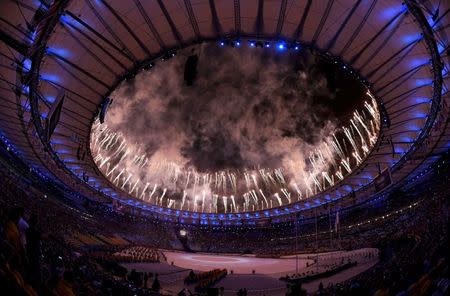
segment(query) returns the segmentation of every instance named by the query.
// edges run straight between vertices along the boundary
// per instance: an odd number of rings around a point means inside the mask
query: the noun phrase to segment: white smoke
[[[148,199],[155,184],[158,189],[151,202],[185,209],[189,200],[191,210],[206,207],[204,211],[215,210],[213,206],[232,209],[232,199],[225,196],[235,195],[237,205],[249,209],[250,204],[259,208],[263,208],[266,195],[275,205],[280,197],[291,194],[300,198],[298,192],[305,196],[313,193],[311,176],[319,175],[319,183],[325,183],[321,172],[329,170],[336,162],[335,152],[317,154],[317,150],[324,151],[324,143],[330,143],[339,122],[326,107],[327,101],[335,99],[333,93],[328,90],[326,77],[317,69],[314,56],[307,54],[291,56],[285,53],[277,55],[263,50],[226,48],[217,49],[215,45],[207,44],[195,48],[199,61],[197,78],[193,86],[186,86],[182,75],[186,58],[191,52],[191,48],[183,51],[177,57],[156,66],[150,71],[141,73],[131,82],[124,82],[112,95],[113,101],[104,125],[97,125],[96,136],[107,127],[112,131],[120,133],[126,141],[126,147],[114,155],[114,148],[120,147],[119,142],[106,148],[93,144],[94,155],[99,156],[97,163],[105,163],[100,168],[106,173],[117,165],[117,170],[110,175],[128,192]],[[203,196],[209,205],[202,205]],[[266,193],[259,193],[260,186]],[[121,170],[125,171],[117,178]],[[218,202],[211,206],[212,201]]]

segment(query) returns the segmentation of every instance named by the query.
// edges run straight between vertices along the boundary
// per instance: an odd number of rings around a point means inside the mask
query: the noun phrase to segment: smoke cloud
[[[304,179],[311,170],[327,170],[327,167],[312,167],[307,157],[327,140],[341,123],[331,107],[336,94],[330,84],[330,71],[323,68],[317,56],[305,52],[301,54],[278,53],[273,50],[241,48],[217,48],[217,44],[203,44],[180,52],[172,59],[157,64],[153,69],[138,74],[133,80],[124,82],[112,95],[113,102],[106,118],[106,124],[112,131],[120,131],[128,144],[127,149],[136,155],[144,155],[146,165],[138,164],[132,157],[128,157],[127,170],[120,178],[124,178],[129,174],[133,175],[133,180],[140,179],[138,186],[131,180],[127,186],[139,187],[142,192],[145,183],[157,184],[160,197],[164,188],[168,189],[172,199],[181,202],[183,191],[187,191],[187,199],[200,207],[203,193],[210,201],[214,195],[235,194],[237,199],[242,199],[250,181],[256,188],[265,182],[268,197],[277,206],[278,199],[272,195],[281,187],[297,185],[302,190],[306,190]],[[183,78],[184,68],[187,57],[194,52],[199,58],[196,79],[192,86],[187,86]],[[225,181],[218,181],[228,183],[230,187],[218,189],[216,172],[234,172],[238,179],[233,189],[232,177],[224,175]],[[247,173],[250,179],[253,172],[260,170],[273,173],[264,180],[245,180],[243,174]],[[124,152],[111,158],[110,168],[118,163]],[[275,169],[280,169],[284,177],[276,179]],[[322,157],[330,158],[327,165],[331,165],[334,155],[331,153]],[[274,189],[269,185],[274,179],[278,184]]]

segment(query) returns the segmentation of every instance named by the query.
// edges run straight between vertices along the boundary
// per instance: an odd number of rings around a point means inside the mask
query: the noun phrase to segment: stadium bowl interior
[[[336,252],[342,255],[325,257],[322,261],[364,257],[365,262],[383,252],[387,239],[405,224],[435,226],[432,218],[443,221],[440,242],[448,240],[448,153],[450,145],[448,92],[450,3],[446,1],[337,0],[333,1],[288,0],[130,1],[96,0],[5,0],[0,3],[1,56],[0,123],[2,221],[19,206],[25,208],[26,215],[38,214],[42,226],[76,250],[128,259],[126,268],[136,268],[136,262],[125,256],[149,249],[149,261],[159,261],[170,274],[172,257],[180,268],[208,271],[212,266],[250,273],[252,264],[264,274],[298,274],[299,257],[285,258],[298,265],[293,269],[276,261],[282,256]],[[374,263],[384,267],[390,261],[382,255],[371,265],[352,274],[372,272]],[[236,254],[235,258],[177,253],[172,251]],[[218,270],[217,281],[195,290],[201,294],[225,278]],[[300,264],[303,269],[320,261],[305,255]],[[267,261],[236,256],[245,253],[272,258]],[[276,283],[273,295],[284,295],[285,284]],[[184,288],[168,276],[166,287]],[[433,231],[424,229],[418,236],[427,237]],[[391,232],[374,236],[381,229]],[[382,284],[368,283],[374,289]]]

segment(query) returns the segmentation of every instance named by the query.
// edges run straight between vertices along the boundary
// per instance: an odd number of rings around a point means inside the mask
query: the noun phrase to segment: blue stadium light
[[[293,48],[295,51],[298,51],[300,48],[301,47],[297,44],[295,44]]]
[[[400,154],[401,154],[405,153],[404,149],[400,147],[396,147],[395,149],[395,153]]]
[[[32,63],[30,59],[25,59],[23,62],[23,67],[25,71],[29,71],[31,68]]]
[[[51,142],[51,144],[63,144],[63,141],[58,139],[53,139],[49,142]]]
[[[394,18],[396,15],[402,12],[406,12],[407,8],[408,7],[404,4],[400,5],[396,5],[391,7],[385,8],[382,12],[380,17],[385,20]]]
[[[249,46],[252,47],[256,47],[256,42],[254,41],[249,41]]]
[[[427,115],[421,112],[416,112],[416,118],[426,118],[427,116]]]
[[[281,42],[277,44],[277,49],[281,50],[285,50],[286,48],[286,46],[284,42]]]
[[[410,67],[414,67],[423,66],[429,63],[429,60],[425,58],[415,58],[411,60],[408,63]]]
[[[264,47],[266,48],[270,48],[270,43],[269,42],[265,42]]]
[[[43,73],[40,75],[40,79],[46,81],[54,82],[57,83],[61,81],[59,77],[59,76],[52,74]]]
[[[418,98],[413,99],[414,102],[417,103],[431,103],[432,100],[428,98],[420,97]]]
[[[220,46],[224,46],[225,44],[225,42],[223,41],[221,41],[219,42]]]
[[[56,47],[48,47],[47,50],[47,54],[51,54],[62,57],[67,58],[71,57],[71,55],[70,51],[64,48]]]
[[[241,44],[239,40],[237,40],[235,44],[237,48],[238,47],[241,45]]]
[[[415,81],[414,85],[419,86],[432,85],[432,83],[433,83],[431,79],[415,79]]]

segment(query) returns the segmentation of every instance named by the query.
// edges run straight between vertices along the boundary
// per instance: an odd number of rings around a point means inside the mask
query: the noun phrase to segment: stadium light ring
[[[361,76],[358,71],[357,71],[350,66],[343,64],[340,58],[332,55],[329,53],[309,44],[303,44],[296,41],[296,45],[310,50],[324,58],[338,64],[345,65],[345,70],[351,75],[363,84],[366,88],[372,92],[369,85],[365,83],[366,79]],[[268,210],[278,209],[279,211],[274,211],[270,216],[277,216],[289,214],[300,211],[312,209],[323,204],[322,203],[316,204],[312,204],[312,206],[303,206],[298,207],[298,204],[305,202],[302,201],[298,202],[294,202],[288,205],[284,205],[280,207],[276,206]],[[125,193],[126,197],[120,201],[130,206],[129,199],[141,202],[133,196],[127,194],[112,184],[104,174],[100,172],[105,180],[109,183],[109,187],[115,188],[117,191]],[[334,185],[319,193],[319,195],[332,190],[340,185],[343,181],[339,181]],[[364,161],[362,163],[354,167],[352,171],[346,178],[351,176],[353,173],[357,172]],[[143,210],[154,210],[161,208],[159,207],[152,207],[152,205],[147,205],[147,208],[145,209],[140,206]],[[247,213],[251,213],[252,216],[248,218],[253,218],[254,214],[259,213],[264,210],[259,210],[255,211],[247,211]],[[250,42],[254,39],[248,39],[241,37],[240,42]],[[379,135],[378,135],[376,144],[372,146],[371,151],[379,145]],[[144,61],[147,63],[155,63],[159,59],[155,57],[152,61],[148,60]],[[289,50],[296,51],[295,48],[287,48],[287,45],[283,50],[284,52]],[[171,209],[167,208],[165,210],[157,212],[160,214],[165,213],[170,214],[166,211]],[[191,218],[196,213],[202,213],[200,212],[189,211]],[[375,97],[379,107],[380,109],[380,98]],[[317,195],[309,197],[309,200],[316,199]],[[380,127],[383,120],[383,116],[380,116]],[[118,86],[108,92],[110,95]],[[90,149],[89,139],[88,144],[89,154],[91,154]],[[217,39],[212,39],[211,42],[218,42]],[[138,65],[134,68],[139,69],[142,67]],[[276,42],[275,40],[267,39],[263,40],[271,40],[271,42]],[[283,46],[288,42],[282,42]],[[325,201],[326,204],[331,201]],[[184,47],[192,46],[191,44]],[[370,153],[365,158],[369,157]],[[171,51],[169,49],[166,53]],[[121,81],[116,84],[119,85]],[[121,200],[116,198],[115,198],[117,200]],[[380,129],[379,133],[381,133]]]
[[[50,154],[57,154],[53,151],[51,151],[52,153]],[[431,56],[437,56],[435,55],[431,54],[433,55]],[[433,98],[433,102],[434,100],[436,98]],[[33,110],[33,106],[32,104],[32,108]],[[36,109],[35,105],[34,108],[35,109]],[[33,111],[32,114],[34,114],[34,113]],[[442,80],[442,75],[441,78]],[[436,76],[435,79],[436,81]],[[410,2],[409,0],[408,2]],[[32,115],[34,116],[36,115]],[[426,134],[425,132],[424,134]],[[434,44],[435,44],[435,43],[434,42]],[[439,55],[438,54],[438,56],[439,56]],[[33,90],[32,89],[32,91],[33,91]],[[36,125],[36,122],[35,123]],[[88,147],[89,147],[89,146],[88,145]],[[58,158],[59,160],[59,157]],[[399,163],[399,165],[400,165],[400,164]],[[64,164],[64,166],[65,166],[65,165]],[[70,169],[69,170],[70,172]]]

